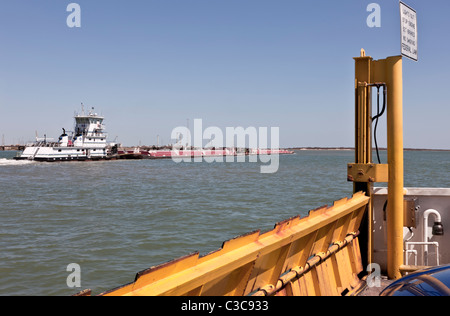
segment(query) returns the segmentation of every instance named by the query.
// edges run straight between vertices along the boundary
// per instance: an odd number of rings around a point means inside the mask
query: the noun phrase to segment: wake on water
[[[11,166],[26,165],[34,163],[33,161],[23,160],[17,160],[2,158],[0,158],[0,166]]]

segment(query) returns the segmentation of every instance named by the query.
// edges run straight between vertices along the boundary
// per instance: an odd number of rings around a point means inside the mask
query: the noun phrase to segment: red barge
[[[127,150],[123,149],[118,151],[118,159],[158,159],[181,158],[210,157],[240,156],[253,155],[279,155],[294,154],[294,151],[283,149],[245,149],[235,148],[213,149],[182,149],[176,150],[166,149],[144,150],[136,147],[134,150]]]

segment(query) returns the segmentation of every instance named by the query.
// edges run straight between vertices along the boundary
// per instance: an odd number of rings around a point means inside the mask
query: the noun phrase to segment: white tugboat
[[[94,108],[86,115],[83,108],[80,114],[75,114],[75,131],[67,133],[65,129],[59,138],[56,142],[46,138],[42,139],[37,138],[35,143],[27,145],[21,155],[14,158],[17,160],[28,160],[52,162],[55,161],[74,161],[97,160],[110,160],[117,152],[117,145],[113,143],[108,143],[106,139],[107,135],[104,130],[105,127],[103,123],[104,118],[93,112]]]

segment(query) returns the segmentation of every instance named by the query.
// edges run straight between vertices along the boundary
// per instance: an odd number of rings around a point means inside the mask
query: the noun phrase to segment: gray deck
[[[381,286],[379,287],[371,287],[367,286],[356,296],[379,296],[380,293],[388,286],[395,281],[391,280],[388,280],[388,278],[383,276],[381,278]]]

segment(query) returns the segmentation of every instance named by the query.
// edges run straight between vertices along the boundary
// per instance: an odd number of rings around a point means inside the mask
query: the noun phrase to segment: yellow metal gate
[[[310,212],[309,216],[302,218],[298,216],[276,224],[273,230],[262,234],[258,230],[225,242],[221,249],[203,256],[197,253],[139,272],[133,282],[101,294],[105,296],[137,295],[160,296],[177,296],[188,295],[192,296],[297,295],[342,295],[350,292],[359,286],[360,281],[358,275],[363,269],[358,241],[358,230],[370,198],[362,193],[357,193],[350,199],[346,198],[336,202],[330,207],[324,207]],[[90,295],[90,290],[80,294]]]

